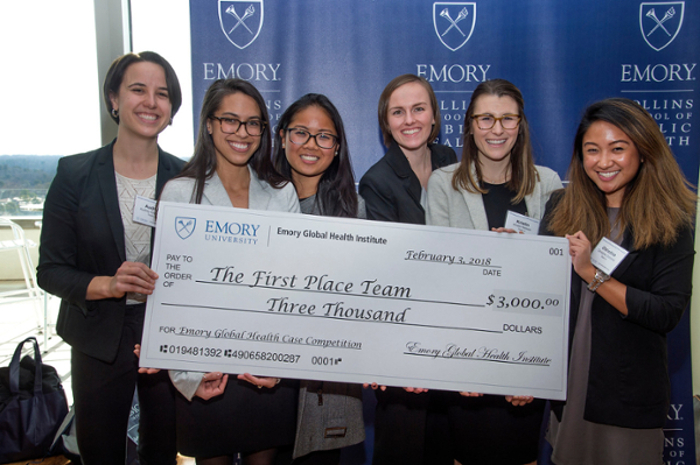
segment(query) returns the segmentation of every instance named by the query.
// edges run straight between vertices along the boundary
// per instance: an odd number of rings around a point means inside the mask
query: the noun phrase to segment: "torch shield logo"
[[[191,236],[195,230],[196,224],[196,218],[188,217],[181,217],[179,216],[175,218],[175,229],[176,233],[180,238],[184,240]]]
[[[224,34],[233,45],[242,50],[252,44],[257,38],[263,26],[264,15],[263,0],[219,0],[218,11],[220,25]]]
[[[465,45],[473,33],[476,21],[476,3],[470,2],[435,2],[433,5],[433,20],[435,33],[442,44],[453,52]]]
[[[640,4],[640,11],[639,16],[640,26],[640,30],[645,41],[650,47],[656,51],[660,51],[672,43],[680,31],[683,23],[685,1],[678,2],[644,2]]]

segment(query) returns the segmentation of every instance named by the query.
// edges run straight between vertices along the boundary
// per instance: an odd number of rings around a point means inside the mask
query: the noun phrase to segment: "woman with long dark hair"
[[[135,387],[138,386],[140,406],[139,453],[142,464],[175,464],[174,392],[165,373],[150,376],[138,374],[138,362],[131,350],[141,340],[146,296],[152,293],[158,275],[149,268],[151,227],[134,221],[133,213],[140,197],[155,199],[165,183],[179,172],[183,164],[181,160],[161,150],[157,143],[158,136],[172,121],[182,102],[180,85],[173,67],[155,52],[128,53],[113,62],[105,78],[103,90],[106,107],[118,127],[117,139],[101,149],[61,159],[45,203],[37,280],[42,289],[62,298],[56,331],[71,347],[71,374],[76,420],[77,437],[82,463],[123,465],[126,457],[126,432]]]
[[[326,216],[357,218],[365,216],[364,203],[357,195],[344,126],[338,110],[326,96],[312,93],[305,95],[292,104],[281,116],[275,138],[273,162],[277,170],[293,183],[299,197],[302,213]],[[335,465],[339,464],[341,448],[361,442],[364,438],[361,386],[355,384],[302,380],[300,385],[299,408],[294,456],[296,465]],[[330,435],[327,431],[339,431]]]
[[[290,212],[299,212],[299,204],[293,186],[274,170],[270,156],[271,144],[269,119],[263,98],[253,85],[240,79],[216,80],[208,89],[203,100],[195,153],[180,175],[166,184],[160,199],[164,201]],[[298,382],[240,374],[236,381],[228,382],[228,376],[220,373],[170,372],[173,382],[184,397],[177,398],[177,436],[179,452],[196,457],[198,465],[231,465],[236,452],[242,453],[244,465],[269,465],[275,463],[288,463],[295,434]]]
[[[309,93],[305,95],[291,105],[283,114],[278,123],[278,131],[275,135],[275,151],[273,155],[273,162],[278,172],[293,183],[299,197],[303,213],[340,217],[365,217],[364,202],[357,194],[343,122],[337,109],[325,95]],[[311,133],[315,129],[319,129],[317,133]]]
[[[601,465],[627,463],[656,465],[663,462],[664,438],[663,430],[670,401],[670,385],[668,376],[666,336],[679,322],[691,296],[694,244],[692,232],[697,198],[681,171],[658,125],[647,111],[631,100],[614,98],[595,103],[586,109],[577,131],[568,175],[569,186],[552,196],[541,231],[568,238],[573,267],[570,313],[570,341],[567,401],[553,405],[548,438],[554,449],[551,460],[558,465],[577,464]],[[609,276],[591,263],[591,250],[604,238],[608,238],[629,252]]]

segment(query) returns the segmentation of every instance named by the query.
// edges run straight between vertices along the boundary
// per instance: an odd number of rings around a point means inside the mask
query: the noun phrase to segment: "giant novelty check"
[[[161,368],[251,374],[277,377],[406,386],[500,394],[528,395],[553,399],[565,399],[568,334],[568,302],[571,268],[566,239],[290,214],[161,202],[158,214],[152,268],[160,275],[155,292],[148,299],[140,365]]]

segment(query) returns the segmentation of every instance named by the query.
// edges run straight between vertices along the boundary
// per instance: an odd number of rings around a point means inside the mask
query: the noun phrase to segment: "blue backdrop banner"
[[[584,107],[602,98],[620,96],[639,101],[657,121],[689,180],[696,182],[699,164],[697,130],[693,125],[700,41],[700,2],[683,1],[655,2],[593,0],[577,2],[554,0],[497,0],[466,2],[436,2],[421,0],[199,0],[190,2],[195,133],[201,101],[208,86],[216,79],[236,77],[251,81],[265,97],[273,126],[287,106],[307,92],[325,93],[339,109],[348,131],[349,146],[357,180],[385,153],[377,120],[377,101],[388,81],[405,72],[420,75],[430,81],[438,96],[442,121],[440,141],[460,152],[465,110],[475,86],[487,79],[506,78],[519,87],[526,100],[525,110],[530,124],[537,163],[551,167],[564,177],[570,158],[574,133]],[[669,366],[673,388],[672,407],[668,414],[666,464],[682,465],[694,462],[694,451],[689,334],[688,314],[669,337]]]

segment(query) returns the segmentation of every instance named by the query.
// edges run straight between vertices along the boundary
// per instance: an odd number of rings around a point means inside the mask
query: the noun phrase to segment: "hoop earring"
[[[118,118],[118,110],[113,108],[111,111],[111,115],[115,118]]]

